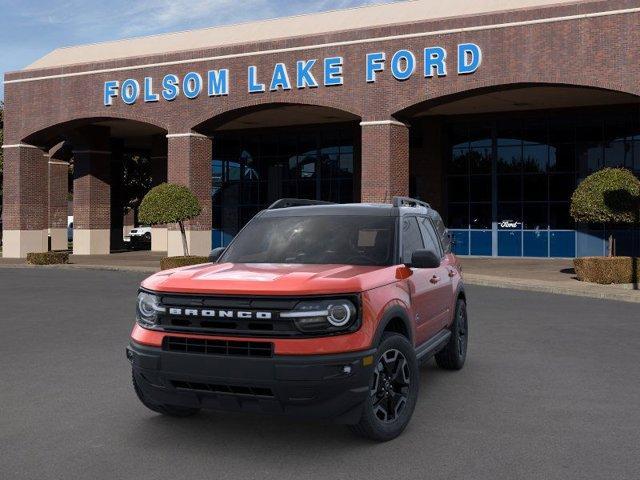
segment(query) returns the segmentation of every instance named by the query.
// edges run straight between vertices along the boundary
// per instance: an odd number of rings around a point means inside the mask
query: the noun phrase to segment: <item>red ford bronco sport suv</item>
[[[133,385],[142,403],[153,411],[175,416],[190,416],[202,408],[232,411],[262,412],[334,420],[351,425],[355,432],[381,442],[398,436],[407,425],[415,407],[420,383],[420,363],[434,356],[439,367],[454,370],[463,368],[467,346],[467,321],[465,297],[459,264],[450,250],[448,234],[439,215],[424,202],[397,196],[391,204],[332,204],[303,200],[282,199],[254,217],[226,249],[213,250],[210,263],[160,272],[143,281],[137,299],[137,321],[126,353],[133,366]]]

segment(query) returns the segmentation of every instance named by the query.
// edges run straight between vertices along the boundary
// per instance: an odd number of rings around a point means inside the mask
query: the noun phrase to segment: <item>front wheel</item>
[[[365,402],[361,418],[357,424],[351,427],[354,432],[364,437],[377,441],[388,441],[399,436],[409,423],[415,407],[419,390],[419,371],[414,349],[410,342],[403,336],[396,334],[385,334],[376,353],[375,365],[370,382],[369,394]]]
[[[466,359],[468,339],[468,323],[466,303],[461,297],[457,302],[456,306],[455,317],[451,326],[451,335],[448,343],[443,349],[435,355],[437,365],[441,368],[449,370],[460,370],[464,365]]]

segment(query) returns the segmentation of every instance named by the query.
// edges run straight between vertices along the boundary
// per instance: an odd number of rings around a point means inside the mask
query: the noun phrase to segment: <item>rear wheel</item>
[[[142,404],[152,411],[165,415],[175,417],[188,417],[197,414],[201,409],[160,404],[155,403],[146,397],[137,382],[135,373],[132,372],[132,380],[135,392]]]
[[[460,370],[464,365],[466,359],[468,338],[468,323],[466,307],[466,303],[461,297],[457,302],[456,306],[455,317],[451,327],[451,335],[449,341],[443,350],[442,350],[435,355],[436,362],[439,367],[449,370]]]
[[[409,422],[415,407],[419,389],[419,371],[415,354],[414,348],[406,338],[397,334],[385,334],[376,353],[375,365],[370,382],[369,396],[365,402],[361,418],[357,424],[351,427],[354,432],[364,437],[379,441],[388,441],[400,435]]]

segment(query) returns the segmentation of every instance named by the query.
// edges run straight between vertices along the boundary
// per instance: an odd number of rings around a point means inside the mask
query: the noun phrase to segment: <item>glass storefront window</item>
[[[523,168],[524,172],[533,173],[545,173],[547,170],[549,151],[549,146],[545,144],[540,145],[524,145],[523,150]]]
[[[520,201],[522,197],[522,177],[519,175],[498,175],[497,187],[498,201]]]
[[[492,161],[491,146],[487,147],[475,147],[470,149],[468,153],[470,164],[471,174],[490,174],[492,169]]]
[[[447,183],[447,196],[449,202],[467,202],[469,199],[469,177],[465,176],[449,176]]]
[[[465,203],[461,204],[448,204],[448,227],[451,229],[468,229],[470,224],[469,219],[469,204]]]
[[[526,203],[523,207],[523,229],[543,230],[547,230],[549,222],[548,217],[548,204],[546,203]]]
[[[570,198],[580,179],[606,166],[631,168],[640,175],[640,107],[623,106],[542,112],[503,113],[481,117],[459,117],[446,127],[450,140],[450,160],[447,164],[446,177],[448,221],[460,239],[467,239],[460,251],[472,255],[491,250],[499,255],[552,256],[570,256],[575,254],[579,240],[574,231],[576,226],[570,215]],[[494,224],[497,229],[497,245],[486,246]],[[474,248],[474,237],[477,241],[483,234],[483,248]]]
[[[469,148],[454,148],[452,154],[452,158],[449,167],[448,172],[451,174],[468,174],[468,168]]]
[[[526,201],[548,201],[548,176],[543,174],[523,175],[523,199]]]
[[[491,229],[492,223],[492,208],[491,203],[472,203],[470,206],[470,229]]]
[[[632,142],[624,140],[616,140],[618,141],[613,141],[605,145],[604,150],[604,164],[608,167],[622,167],[633,168],[633,161]]]
[[[518,145],[510,145],[498,146],[497,150],[498,154],[497,161],[497,167],[498,173],[520,173],[522,169],[522,144]],[[503,141],[506,139],[498,139]],[[511,141],[513,139],[507,139]]]
[[[492,202],[492,179],[491,175],[470,175],[470,202]]]
[[[356,123],[314,128],[308,127],[265,130],[253,130],[221,132],[215,136],[213,147],[214,158],[212,165],[213,246],[226,246],[240,228],[258,212],[279,198],[288,197],[324,200],[343,203],[355,201],[354,188],[355,153],[360,140],[360,132]]]

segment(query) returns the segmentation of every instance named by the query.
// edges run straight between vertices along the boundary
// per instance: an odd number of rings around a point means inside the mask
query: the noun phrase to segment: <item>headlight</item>
[[[146,292],[139,292],[137,299],[137,308],[136,317],[139,324],[145,327],[153,327],[157,325],[158,321],[158,313],[162,313],[165,312],[165,308],[161,306],[159,297],[153,294]]]
[[[299,303],[294,310],[280,313],[280,318],[292,319],[295,325],[301,332],[308,333],[327,333],[338,332],[353,329],[357,326],[357,308],[351,300],[343,299],[326,299],[328,300],[310,301],[304,301]]]

